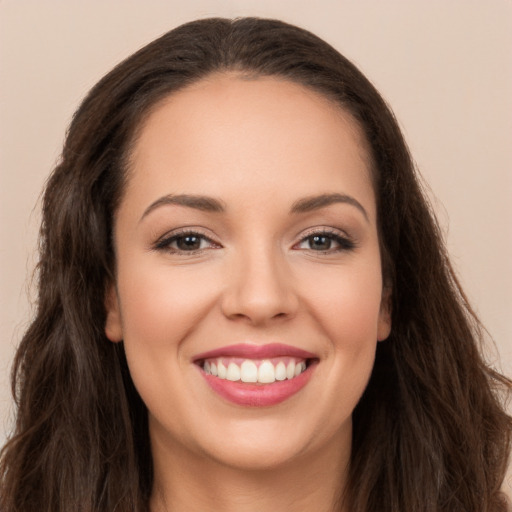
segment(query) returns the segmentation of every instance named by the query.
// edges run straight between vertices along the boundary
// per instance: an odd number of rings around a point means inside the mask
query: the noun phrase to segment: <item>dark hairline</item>
[[[378,171],[376,167],[372,148],[368,140],[361,122],[346,105],[340,102],[338,98],[324,90],[302,82],[292,77],[277,73],[265,74],[249,69],[245,69],[238,65],[213,70],[178,88],[164,93],[147,107],[135,124],[123,154],[122,169],[123,181],[119,198],[120,202],[129,182],[129,178],[134,169],[134,163],[133,159],[139,139],[151,115],[178,94],[203,82],[224,76],[247,81],[255,81],[267,79],[275,80],[295,85],[299,87],[308,93],[313,93],[315,98],[328,102],[342,119],[348,121],[349,129],[354,131],[354,136],[358,144],[358,152],[366,167],[375,198],[377,204],[379,200],[378,187]],[[116,209],[120,206],[118,202]]]

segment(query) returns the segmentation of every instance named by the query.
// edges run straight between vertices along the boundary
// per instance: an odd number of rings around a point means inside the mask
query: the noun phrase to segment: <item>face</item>
[[[388,336],[390,324],[382,282],[375,202],[365,142],[355,121],[330,101],[299,85],[272,78],[245,80],[232,75],[216,75],[195,84],[161,102],[146,121],[134,146],[126,190],[114,220],[117,278],[107,298],[106,334],[113,343],[123,340],[131,376],[148,410],[152,450],[175,451],[237,467],[260,468],[274,466],[328,449],[345,449],[350,442],[352,412],[363,392],[371,373],[377,341]]]

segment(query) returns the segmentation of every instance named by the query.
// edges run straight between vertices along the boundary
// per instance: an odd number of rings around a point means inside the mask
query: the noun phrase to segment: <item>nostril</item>
[[[266,254],[260,257],[253,251],[247,258],[243,268],[234,269],[230,279],[226,284],[221,300],[221,306],[224,316],[233,320],[244,320],[254,324],[262,324],[272,320],[283,320],[293,317],[298,307],[299,302],[294,290],[292,282],[287,277],[287,269],[277,267],[275,254]]]

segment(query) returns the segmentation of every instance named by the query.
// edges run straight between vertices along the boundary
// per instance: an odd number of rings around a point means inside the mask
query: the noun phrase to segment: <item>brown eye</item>
[[[180,236],[175,239],[175,245],[178,250],[186,251],[190,251],[199,250],[201,247],[202,238],[196,235],[190,235]]]
[[[325,232],[317,232],[303,238],[295,248],[322,253],[334,253],[342,251],[348,251],[355,248],[355,243],[350,239],[337,233]]]
[[[333,241],[331,238],[323,235],[315,235],[307,238],[307,240],[310,249],[314,250],[325,251],[331,249]]]
[[[180,233],[164,237],[155,244],[155,249],[162,251],[179,254],[180,253],[193,253],[214,248],[219,248],[220,246],[207,237],[199,233],[193,232],[182,232]]]

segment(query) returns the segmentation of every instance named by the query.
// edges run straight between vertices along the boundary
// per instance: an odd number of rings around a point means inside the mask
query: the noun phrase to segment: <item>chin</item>
[[[239,442],[232,443],[226,450],[218,446],[215,451],[209,455],[219,464],[225,466],[230,467],[239,471],[268,471],[277,470],[284,467],[300,458],[306,451],[304,447],[285,446],[281,443],[274,441],[269,441],[259,440],[260,442],[253,443]]]
[[[352,427],[351,417],[347,419],[341,428],[333,425],[317,425],[313,422],[306,422],[301,425],[300,418],[292,417],[284,424],[274,420],[246,420],[238,423],[232,420],[222,434],[204,439],[197,447],[203,456],[215,461],[220,465],[243,471],[264,471],[284,469],[291,464],[301,464],[306,462],[309,456],[334,450],[343,450],[350,446]],[[313,418],[302,418],[309,420]]]

